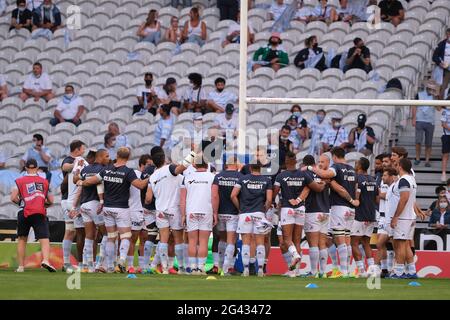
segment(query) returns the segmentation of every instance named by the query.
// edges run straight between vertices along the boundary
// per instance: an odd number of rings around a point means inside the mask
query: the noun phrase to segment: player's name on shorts
[[[118,183],[122,184],[123,182],[123,178],[115,177],[104,176],[103,180],[109,182]]]

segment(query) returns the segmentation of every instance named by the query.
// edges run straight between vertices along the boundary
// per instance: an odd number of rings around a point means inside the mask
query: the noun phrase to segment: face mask
[[[116,144],[116,141],[115,140],[110,143],[110,144],[112,148],[114,148]]]
[[[24,12],[26,8],[18,7],[19,12]]]
[[[445,202],[441,202],[440,201],[439,206],[441,209],[447,208],[447,203]]]
[[[291,130],[294,130],[298,127],[296,125],[290,125]]]
[[[48,10],[51,9],[52,6],[50,5],[44,5],[44,8]]]
[[[69,100],[71,100],[73,98],[74,94],[65,94],[67,95],[63,96]]]
[[[325,117],[322,115],[317,115],[317,118],[319,122],[322,122],[323,121]]]
[[[336,121],[334,124],[335,129],[336,128],[340,128],[341,124],[341,122],[340,121]]]
[[[294,114],[292,115],[294,115],[298,118],[301,118],[301,112],[297,111],[292,113]]]
[[[288,137],[280,136],[281,141],[287,141],[288,139]]]
[[[278,42],[276,41],[270,41],[270,44],[273,46],[277,46],[278,44]]]
[[[36,146],[36,143],[33,143],[32,146],[32,148],[36,148],[37,144]]]
[[[314,43],[316,44],[313,44],[313,48],[315,49],[318,48],[318,43]]]
[[[151,86],[152,82],[152,80],[145,80],[146,87],[147,86]]]
[[[363,129],[365,127],[365,123],[363,122],[358,121],[358,128],[359,128]]]
[[[198,129],[202,128],[202,122],[194,122],[194,126],[197,130]]]
[[[223,88],[219,88],[221,89],[217,88],[215,89],[220,93],[225,89]]]

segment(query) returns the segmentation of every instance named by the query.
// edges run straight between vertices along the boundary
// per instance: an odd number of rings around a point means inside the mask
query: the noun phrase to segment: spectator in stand
[[[311,143],[310,146],[309,154],[314,155],[320,154],[321,146],[321,141],[324,135],[328,129],[330,125],[326,120],[325,122],[326,113],[324,109],[319,109],[316,113],[316,115],[311,119],[309,123]]]
[[[158,105],[165,104],[169,105],[173,109],[170,111],[176,115],[180,114],[182,109],[181,100],[182,96],[177,89],[177,84],[175,78],[169,77],[166,81],[165,85],[163,85],[162,89],[156,88],[156,93],[158,97]]]
[[[51,181],[51,173],[48,167],[52,159],[52,157],[49,149],[44,146],[44,140],[42,134],[34,134],[32,140],[33,144],[25,153],[20,161],[20,166],[24,171],[25,163],[30,159],[36,159],[39,169],[46,174],[47,181]]]
[[[405,12],[403,7],[400,1],[396,0],[382,0],[378,5],[381,11],[381,19],[386,22],[390,22],[395,26],[397,26],[404,20],[405,16]]]
[[[207,105],[207,96],[205,91],[202,85],[202,75],[196,73],[192,73],[188,75],[189,82],[190,80],[191,87],[186,89],[183,97],[184,103],[183,107],[185,111],[195,112],[204,114],[207,110],[206,111]]]
[[[237,103],[238,99],[236,95],[230,91],[225,90],[225,86],[226,82],[224,78],[220,77],[215,80],[215,84],[216,90],[210,92],[208,96],[207,104],[207,108],[215,112],[224,112],[225,106],[229,103],[233,103],[231,104]]]
[[[190,20],[186,21],[183,31],[182,36],[183,41],[194,43],[196,43],[200,46],[204,45],[207,38],[207,32],[206,23],[200,19],[199,9],[197,7],[193,7],[190,11]]]
[[[180,5],[182,8],[191,7],[192,5],[192,0],[171,0],[171,6],[175,8],[178,8]]]
[[[202,141],[206,139],[207,129],[204,125],[203,122],[203,117],[201,113],[195,113],[193,116],[193,122],[189,129],[191,145],[191,150],[195,150],[201,145]]]
[[[269,14],[269,20],[273,20],[275,21],[279,19],[279,18],[287,7],[287,6],[284,2],[284,0],[278,0],[274,1],[269,9],[268,16]]]
[[[442,196],[444,197],[439,197],[438,205],[432,212],[429,221],[429,227],[441,230],[450,228],[450,211],[449,202],[447,198],[448,197]]]
[[[437,199],[433,201],[426,212],[426,216],[430,216],[433,210],[439,207],[439,199],[442,197],[446,197],[446,188],[443,186],[439,186],[435,188],[435,193],[437,197]]]
[[[447,179],[446,175],[447,167],[450,151],[450,108],[448,107],[443,107],[443,109],[441,117],[441,125],[443,129],[443,134],[441,138],[442,146],[442,170],[441,181],[446,181]],[[450,100],[450,94],[448,98],[447,96],[447,100]]]
[[[373,147],[376,140],[375,134],[373,128],[366,126],[367,116],[364,114],[359,114],[357,118],[357,127],[352,128],[349,134],[348,141],[349,144],[347,152],[354,151],[359,152],[367,156],[371,155],[373,152]]]
[[[182,31],[179,26],[179,20],[176,16],[172,16],[170,22],[170,27],[166,30],[165,35],[166,42],[167,41],[177,44],[180,44],[182,40]]]
[[[372,69],[370,56],[370,52],[369,48],[364,45],[364,41],[360,38],[354,38],[354,47],[350,48],[350,49],[347,55],[346,64],[344,71],[345,72],[349,70],[354,68],[358,68],[363,70],[368,74]]]
[[[293,105],[291,109],[292,114],[285,124],[291,128],[290,139],[293,143],[294,152],[296,153],[299,152],[301,147],[303,143],[309,136],[309,131],[307,121],[303,118],[301,113],[302,111],[300,105]]]
[[[334,115],[331,120],[332,124],[330,128],[326,131],[321,141],[322,143],[322,149],[321,153],[328,152],[334,147],[340,147],[346,149],[348,142],[348,133],[345,127],[343,127],[341,123],[342,119],[341,115]]]
[[[425,134],[425,157],[426,161],[425,166],[431,168],[430,159],[432,148],[432,144],[435,126],[435,115],[436,107],[430,106],[412,106],[412,125],[415,129],[416,156],[415,158],[414,165],[420,165],[421,146]],[[434,80],[428,80],[425,86],[425,90],[420,91],[417,95],[415,99],[424,100],[434,100],[439,98],[439,86]]]
[[[42,5],[43,1],[44,0],[27,0],[27,9],[32,12],[36,9]]]
[[[0,102],[7,98],[8,96],[8,89],[6,81],[3,75],[1,73],[0,75]]]
[[[240,4],[238,0],[217,0],[217,7],[219,8],[220,14],[220,20],[234,20],[238,11],[239,11],[239,4]]]
[[[67,122],[73,123],[75,126],[79,126],[81,123],[81,117],[85,109],[84,103],[82,97],[75,95],[74,88],[72,85],[66,85],[65,89],[65,93],[58,103],[58,104],[54,113],[54,118],[50,120],[50,124],[55,127],[58,123]]]
[[[41,63],[37,62],[33,64],[33,68],[32,72],[25,81],[22,92],[19,96],[21,100],[25,102],[29,98],[34,97],[34,101],[39,101],[40,98],[42,98],[47,101],[47,102],[55,97],[52,90],[52,81],[47,73],[43,72]]]
[[[222,48],[231,43],[240,43],[240,12],[239,10],[236,17],[236,21],[234,21],[230,23],[226,37],[222,44]],[[254,38],[255,34],[254,29],[250,26],[252,25],[248,24],[248,28],[247,45],[253,44],[254,42]]]
[[[31,32],[32,26],[32,13],[31,11],[27,9],[25,0],[17,0],[16,5],[17,3],[17,8],[12,11],[10,28],[9,31],[14,30],[19,30],[23,28],[26,29]]]
[[[332,15],[331,19],[333,22],[336,21],[341,21],[346,22],[351,24],[352,23],[354,18],[353,13],[354,11],[352,7],[349,3],[348,0],[339,0],[339,7],[333,12],[336,12]]]
[[[279,33],[273,32],[270,38],[268,45],[264,47],[260,47],[253,55],[253,71],[261,67],[271,67],[274,71],[278,71],[279,69],[284,67],[289,64],[289,60],[287,52],[281,47],[282,41]]]
[[[325,61],[325,57],[323,53],[323,49],[318,46],[317,36],[309,36],[305,41],[305,48],[299,51],[294,60],[294,65],[300,69],[311,68],[315,68],[321,71],[327,69]],[[323,56],[317,61],[317,55]]]
[[[313,9],[312,14],[311,21],[322,21],[328,24],[332,22],[334,22],[331,17],[335,17],[337,16],[335,8],[332,7],[328,5],[328,1],[326,0],[320,0],[320,4],[319,4]]]
[[[138,113],[142,114],[147,111],[156,117],[156,113],[158,105],[157,100],[158,102],[158,96],[152,85],[153,77],[153,73],[147,72],[144,76],[144,85],[139,86],[136,93],[136,97],[139,104],[133,106],[133,114]]]
[[[225,112],[217,115],[214,121],[214,127],[218,129],[223,138],[229,137],[231,139],[236,138],[237,134],[238,121],[237,114],[234,113],[235,109],[233,104],[229,103],[225,107]]]
[[[439,79],[435,79],[441,86],[440,99],[443,100],[445,96],[447,88],[450,82],[450,28],[447,28],[446,33],[446,39],[440,42],[437,47],[434,51],[432,59],[438,69],[440,74]]]
[[[116,136],[112,133],[109,132],[105,134],[104,139],[104,144],[102,145],[100,145],[99,149],[103,149],[108,151],[109,157],[111,161],[117,160],[116,159],[118,146],[117,148],[116,144],[116,140],[117,142]]]
[[[2,16],[4,12],[5,12],[7,7],[6,0],[0,0],[0,16]]]
[[[128,137],[125,135],[120,133],[120,129],[117,123],[115,122],[111,122],[108,126],[108,133],[110,133],[114,135],[116,139],[116,142],[115,147],[118,149],[122,147],[126,147],[129,148],[131,147],[129,141]]]
[[[301,0],[299,3],[299,7],[294,18],[294,19],[302,22],[309,23],[311,20],[313,15],[313,11],[308,7],[305,7],[304,4],[303,0]]]
[[[154,139],[154,145],[162,147],[167,150],[171,148],[173,144],[171,138],[172,132],[176,121],[176,117],[171,111],[171,107],[168,105],[163,105],[159,108],[159,112],[161,117],[155,130]]]
[[[61,13],[57,6],[52,3],[52,0],[44,0],[42,4],[33,11],[33,25],[32,30],[41,29],[47,29],[53,32],[62,27]]]
[[[290,126],[284,124],[280,130],[278,147],[279,145],[279,164],[280,168],[283,168],[285,164],[285,157],[287,152],[294,152],[293,142],[289,139],[290,136],[292,131]]]
[[[158,15],[157,10],[153,9],[149,11],[146,21],[138,27],[137,36],[140,36],[141,41],[145,41],[150,42],[156,45],[160,42],[161,38],[161,27],[160,23],[157,19]]]
[[[0,150],[0,170],[5,169],[6,163],[6,162],[8,158],[4,150]]]

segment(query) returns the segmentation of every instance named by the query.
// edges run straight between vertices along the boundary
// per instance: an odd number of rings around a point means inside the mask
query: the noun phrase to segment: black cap
[[[163,148],[159,146],[155,146],[151,149],[150,154],[152,156],[153,156],[159,153],[164,153]]]
[[[174,83],[176,83],[176,79],[172,77],[170,77],[166,79],[166,85],[176,84]]]
[[[294,120],[298,121],[298,117],[296,115],[292,115],[287,119],[290,120]]]
[[[225,108],[225,112],[228,114],[232,114],[233,113],[235,109],[233,104],[229,103],[230,104],[227,104]]]
[[[161,106],[161,107],[165,113],[170,114],[171,108],[171,106],[166,104],[162,105]]]
[[[359,122],[366,122],[367,120],[367,118],[365,114],[359,114],[357,120]]]
[[[25,167],[30,169],[34,169],[38,167],[37,161],[35,159],[31,158],[27,160],[25,164]]]

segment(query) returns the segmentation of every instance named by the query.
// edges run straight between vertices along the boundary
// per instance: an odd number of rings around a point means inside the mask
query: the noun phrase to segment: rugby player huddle
[[[229,156],[221,172],[216,173],[212,164],[207,162],[201,151],[191,152],[180,164],[168,163],[162,147],[154,147],[149,155],[141,155],[138,170],[127,167],[130,150],[124,147],[118,149],[116,161],[111,164],[107,150],[90,151],[86,160],[80,157],[86,152],[82,141],[73,141],[70,146],[71,154],[62,163],[67,189],[63,188],[63,205],[66,221],[66,232],[63,243],[64,261],[63,270],[70,272],[74,269],[70,262],[70,253],[75,234],[80,235],[83,228],[85,239],[79,265],[83,272],[101,272],[183,274],[206,274],[205,265],[208,253],[208,243],[212,231],[214,267],[208,273],[218,273],[225,276],[235,274],[234,268],[237,256],[237,240],[242,239],[241,253],[243,266],[242,276],[265,275],[269,255],[271,229],[277,227],[281,251],[288,268],[287,276],[322,277],[335,278],[377,276],[399,278],[415,278],[414,249],[412,245],[416,216],[423,214],[415,203],[417,187],[405,148],[394,147],[391,154],[379,155],[376,160],[376,178],[369,175],[370,160],[363,158],[358,159],[354,168],[346,163],[344,149],[335,146],[330,153],[321,155],[317,164],[314,157],[307,155],[298,165],[295,153],[286,152],[284,170],[273,169],[265,148],[258,147],[254,163],[242,166],[234,156]],[[303,231],[309,244],[310,270],[307,274],[301,270],[302,252],[300,246]],[[378,230],[377,254],[373,256],[370,239],[376,226]],[[134,267],[134,257],[138,238],[139,264]],[[329,255],[333,264],[331,272],[326,269]],[[356,270],[349,270],[352,256],[356,264]],[[95,260],[97,245],[100,241],[99,254]]]

